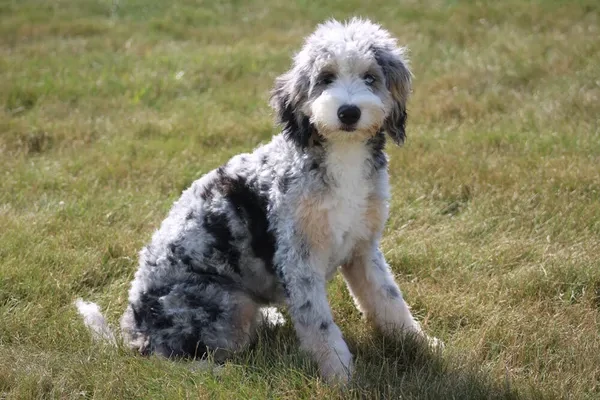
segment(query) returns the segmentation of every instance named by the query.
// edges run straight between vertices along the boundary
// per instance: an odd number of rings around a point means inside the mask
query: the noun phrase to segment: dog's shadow
[[[398,339],[391,339],[375,332],[367,332],[360,335],[345,335],[355,361],[355,369],[351,384],[345,389],[350,397],[369,398],[465,399],[516,399],[521,397],[514,387],[507,382],[499,383],[479,370],[476,365],[459,365],[458,360],[447,359],[442,350],[431,348],[421,340],[408,336]],[[261,329],[253,345],[246,351],[233,357],[231,362],[249,367],[254,371],[258,370],[273,385],[277,385],[282,376],[299,375],[305,378],[305,384],[316,381],[319,375],[316,365],[298,350],[298,343],[293,328],[287,322],[285,325]]]

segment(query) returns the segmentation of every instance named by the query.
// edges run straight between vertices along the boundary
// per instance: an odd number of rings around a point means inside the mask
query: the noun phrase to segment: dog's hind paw
[[[260,310],[262,323],[268,325],[266,326],[273,327],[282,325],[285,323],[285,319],[283,315],[274,307],[265,307]]]

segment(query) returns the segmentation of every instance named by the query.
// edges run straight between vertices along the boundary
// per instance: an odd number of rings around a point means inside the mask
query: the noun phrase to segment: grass
[[[0,398],[355,398],[482,399],[553,398],[588,399],[600,397],[600,74],[600,5],[595,1],[447,1],[401,2],[337,0],[321,4],[275,0],[233,1],[3,0],[0,9]],[[382,246],[409,303],[427,331],[447,343],[444,354],[431,354],[407,340],[396,342],[382,338],[364,325],[339,277],[330,286],[330,298],[336,318],[357,358],[357,378],[346,390],[323,384],[313,364],[299,352],[291,325],[261,334],[258,345],[218,369],[135,356],[122,349],[93,344],[71,304],[77,296],[99,302],[114,325],[125,307],[128,285],[135,271],[137,254],[184,187],[236,153],[252,149],[276,132],[266,100],[274,78],[289,66],[290,56],[316,24],[330,16],[343,18],[358,14],[380,21],[410,48],[415,82],[409,110],[408,142],[403,149],[389,148],[393,203]]]

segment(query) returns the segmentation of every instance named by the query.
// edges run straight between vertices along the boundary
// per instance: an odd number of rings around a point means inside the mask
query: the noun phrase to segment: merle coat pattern
[[[368,320],[387,333],[394,334],[403,330],[423,335],[420,326],[413,318],[379,248],[380,237],[387,217],[389,190],[386,156],[384,152],[386,133],[398,144],[405,139],[406,102],[410,89],[411,78],[404,52],[383,28],[368,21],[355,19],[344,24],[331,20],[319,26],[295,57],[292,69],[277,79],[271,102],[283,130],[268,143],[247,154],[237,155],[224,165],[202,177],[185,190],[147,246],[140,252],[140,263],[129,293],[129,305],[121,321],[125,343],[145,354],[154,353],[166,356],[200,357],[209,349],[225,355],[242,349],[250,342],[267,306],[287,307],[302,347],[318,362],[322,375],[328,380],[345,381],[352,375],[352,357],[332,316],[327,298],[326,283],[340,269],[357,304]],[[97,309],[85,312],[90,303],[79,302],[80,310],[92,328],[91,318],[102,318]]]

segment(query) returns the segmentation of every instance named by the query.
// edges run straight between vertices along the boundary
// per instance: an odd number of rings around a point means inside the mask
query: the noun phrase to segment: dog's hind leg
[[[246,293],[218,283],[200,282],[194,285],[188,282],[167,287],[150,289],[142,293],[137,301],[130,305],[122,320],[123,336],[129,339],[129,344],[146,353],[153,353],[169,357],[203,358],[207,351],[213,352],[216,361],[223,361],[229,354],[244,349],[254,337],[259,320],[260,306]]]

